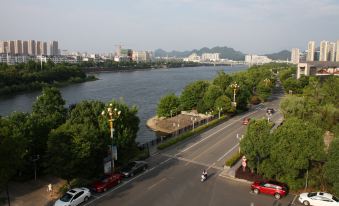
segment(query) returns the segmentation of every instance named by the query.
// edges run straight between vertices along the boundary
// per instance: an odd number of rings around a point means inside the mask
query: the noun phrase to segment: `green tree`
[[[328,154],[328,158],[324,166],[325,174],[324,172],[325,177],[328,182],[332,187],[332,189],[335,195],[338,196],[339,194],[339,178],[338,174],[339,170],[339,161],[338,163],[339,155],[339,143],[338,134],[337,136],[331,144],[329,150]]]
[[[219,71],[216,77],[214,78],[213,83],[214,85],[218,86],[222,89],[223,93],[231,83],[232,79],[232,77],[224,72],[225,71]]]
[[[170,117],[176,115],[180,105],[180,102],[179,97],[178,97],[173,93],[171,93],[161,98],[157,108],[157,115],[160,117]]]
[[[18,171],[21,167],[23,162],[23,157],[25,153],[25,145],[23,141],[22,137],[17,135],[17,129],[8,119],[0,118],[0,166],[1,164],[0,171],[0,191],[9,182]]]
[[[231,103],[231,99],[225,95],[222,95],[216,99],[214,107],[214,111],[218,112],[218,109],[222,108],[222,112],[231,113],[235,111],[235,109],[232,105]]]
[[[262,161],[269,157],[270,149],[273,143],[270,137],[270,130],[271,126],[265,118],[260,120],[252,120],[248,126],[246,133],[244,137],[240,143],[241,152],[245,155],[248,160],[248,166],[253,169],[257,169],[258,173],[262,174],[263,172],[259,166]]]
[[[271,95],[272,91],[271,92],[272,86],[272,84],[270,80],[269,79],[265,79],[261,81],[260,81],[256,88],[257,95],[259,96],[261,100],[266,101],[269,96]]]
[[[207,110],[212,110],[214,106],[216,99],[218,99],[223,93],[220,87],[215,85],[210,85],[205,93],[203,97],[203,101],[205,106]],[[207,112],[205,111],[200,111],[203,112]]]
[[[288,118],[282,126],[278,127],[272,136],[272,142],[274,142],[270,149],[270,159],[264,163],[263,168],[264,175],[271,178],[274,177],[287,183],[291,189],[297,189],[303,187],[305,171],[310,168],[310,162],[314,160],[319,161],[324,160],[325,156],[324,152],[323,131],[311,123],[295,118]]]
[[[197,107],[199,101],[202,100],[203,96],[209,85],[210,84],[206,81],[199,80],[191,83],[186,86],[180,96],[180,104],[181,110],[191,110]]]

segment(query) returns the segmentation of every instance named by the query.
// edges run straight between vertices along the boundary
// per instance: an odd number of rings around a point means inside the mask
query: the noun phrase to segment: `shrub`
[[[229,167],[232,167],[234,165],[241,159],[242,155],[240,152],[237,152],[231,156],[227,161],[226,159],[225,165]]]

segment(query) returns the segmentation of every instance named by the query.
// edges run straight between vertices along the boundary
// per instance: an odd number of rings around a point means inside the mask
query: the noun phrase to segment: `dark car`
[[[136,174],[146,170],[148,166],[146,162],[142,161],[134,161],[132,162],[131,162],[123,168],[122,167],[121,173],[122,173],[124,177],[132,177]]]
[[[123,175],[119,173],[116,173],[112,175],[108,175],[104,176],[97,181],[93,182],[91,185],[91,190],[95,191],[96,192],[104,192],[113,187],[119,184],[121,181],[123,177]]]
[[[286,184],[275,181],[269,180],[271,181],[255,181],[251,186],[251,190],[256,194],[262,193],[272,195],[277,199],[279,199],[284,196],[286,196],[288,192],[288,188]]]
[[[242,122],[243,125],[248,125],[250,120],[252,119],[250,118],[244,118]]]

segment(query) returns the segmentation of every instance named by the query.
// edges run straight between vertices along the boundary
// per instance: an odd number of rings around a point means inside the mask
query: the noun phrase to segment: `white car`
[[[62,197],[55,202],[54,206],[76,206],[84,202],[88,201],[91,195],[90,190],[86,188],[73,188],[65,193]]]
[[[299,202],[307,206],[309,205],[316,206],[339,206],[339,199],[336,197],[328,193],[324,192],[312,192],[308,193],[303,193],[299,195]]]

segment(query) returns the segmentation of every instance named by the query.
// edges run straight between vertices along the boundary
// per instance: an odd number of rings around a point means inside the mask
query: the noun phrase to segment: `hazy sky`
[[[318,46],[321,40],[329,40],[333,41],[339,39],[339,0],[186,0],[0,0],[1,11],[0,16],[1,27],[0,32],[0,40],[17,39],[26,40],[30,39],[50,41],[58,39],[60,48],[75,51],[108,52],[115,50],[115,44],[122,44],[129,48],[143,50],[153,50],[159,48],[167,50],[189,50],[202,47],[227,46],[246,53],[256,53],[260,54],[274,52],[295,47],[305,49],[309,40],[315,40]]]

